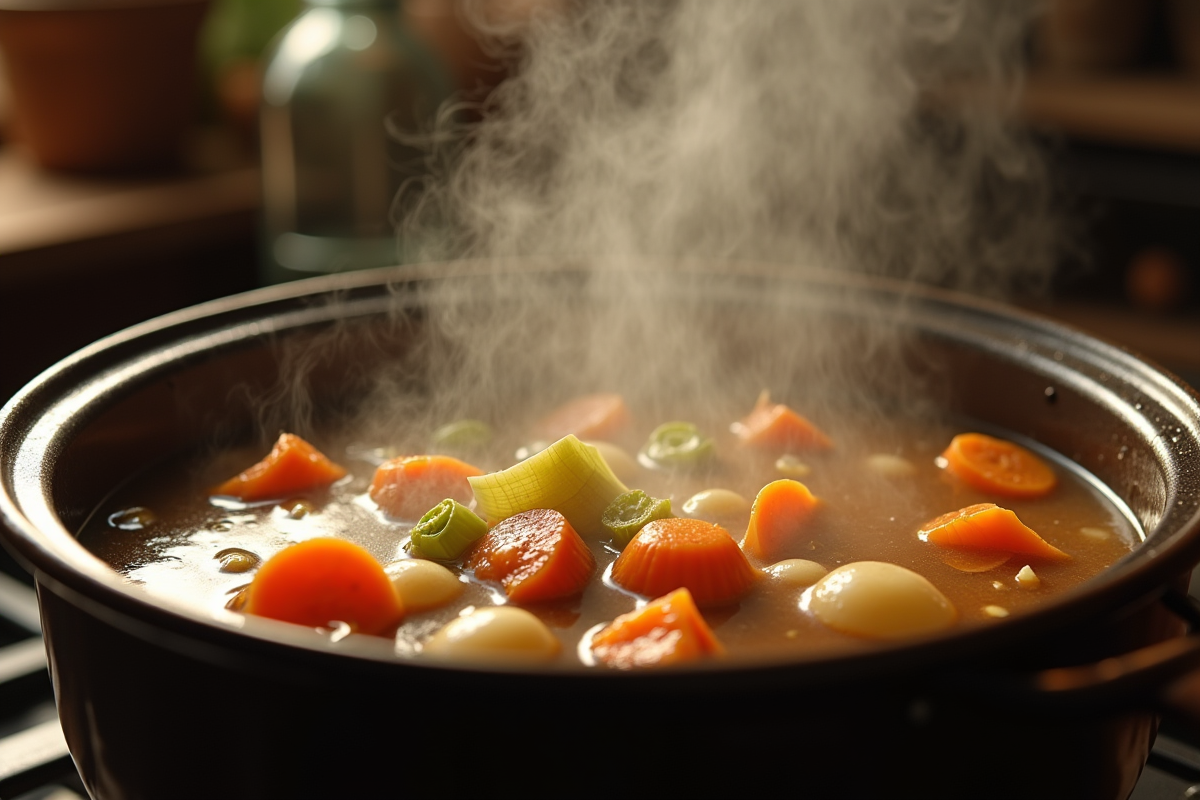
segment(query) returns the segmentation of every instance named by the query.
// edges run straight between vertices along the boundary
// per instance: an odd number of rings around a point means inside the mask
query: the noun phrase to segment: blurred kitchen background
[[[402,253],[390,226],[391,205],[406,181],[421,179],[422,153],[385,134],[379,114],[391,112],[399,128],[420,129],[450,95],[480,100],[503,76],[503,67],[464,25],[452,0],[94,0],[87,2],[0,0],[0,342],[0,402],[59,358],[104,335],[167,311],[271,282],[323,272],[386,264]],[[1062,268],[1050,298],[1028,298],[1027,304],[1148,356],[1200,385],[1200,0],[1060,0],[1031,34],[1027,48],[1030,72],[1015,113],[1050,147],[1061,197],[1083,223],[1080,253]],[[518,19],[536,0],[493,4]]]
[[[426,166],[420,149],[388,134],[381,121],[389,113],[396,129],[424,130],[441,102],[451,95],[478,103],[505,75],[496,42],[479,42],[451,0],[0,0],[0,404],[54,361],[103,336],[169,311],[271,282],[393,262],[406,251],[390,229],[396,196],[418,185]],[[1200,0],[1059,0],[1030,35],[1026,49],[1030,72],[1014,112],[1048,147],[1061,200],[1080,222],[1077,253],[1064,264],[1048,297],[1023,298],[1024,304],[1142,353],[1200,387]],[[0,726],[0,795],[45,798],[61,791],[54,782],[72,772],[53,713],[32,594],[1,574],[0,705],[9,716]],[[1200,779],[1200,754],[1164,737],[1134,798],[1192,796]],[[499,30],[551,0],[483,0]],[[21,573],[1,551],[0,572]],[[479,106],[468,103],[456,112],[468,121]]]

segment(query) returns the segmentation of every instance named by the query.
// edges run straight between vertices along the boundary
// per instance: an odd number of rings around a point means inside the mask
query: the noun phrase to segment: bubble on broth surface
[[[157,514],[148,508],[137,506],[111,513],[107,519],[109,525],[120,530],[141,530],[157,522]]]

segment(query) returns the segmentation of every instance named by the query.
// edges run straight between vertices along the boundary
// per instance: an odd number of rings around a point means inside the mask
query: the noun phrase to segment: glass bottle
[[[312,275],[398,263],[399,248],[389,213],[402,182],[424,174],[423,152],[387,133],[389,127],[412,133],[428,129],[439,105],[453,91],[448,72],[429,48],[402,27],[397,0],[306,0],[306,9],[278,37],[264,72],[261,138],[264,197],[264,252],[262,277],[268,284]]]

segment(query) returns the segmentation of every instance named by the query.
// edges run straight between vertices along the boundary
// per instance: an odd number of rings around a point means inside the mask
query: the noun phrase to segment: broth
[[[801,479],[823,503],[806,536],[777,557],[816,561],[827,569],[864,560],[889,562],[908,568],[930,580],[958,610],[957,629],[1002,623],[1005,616],[1019,615],[1084,582],[1131,551],[1141,537],[1130,516],[1100,485],[1065,458],[1039,450],[1057,473],[1058,485],[1049,496],[1030,500],[1003,499],[972,488],[947,474],[937,461],[952,437],[973,425],[923,424],[907,421],[860,424],[853,440],[839,441],[831,451],[799,454],[811,472]],[[223,608],[253,574],[221,571],[217,553],[236,547],[265,559],[292,543],[319,536],[347,538],[363,546],[384,564],[403,557],[412,523],[387,518],[366,493],[376,466],[394,453],[385,443],[363,443],[336,432],[312,440],[326,455],[348,469],[350,474],[327,489],[302,493],[278,502],[242,503],[208,496],[208,489],[260,459],[262,450],[236,449],[211,457],[193,457],[153,468],[121,488],[94,514],[79,536],[82,543],[132,582],[214,612]],[[738,605],[703,609],[704,616],[732,660],[816,659],[879,644],[833,630],[801,607],[805,589],[770,578],[759,580]],[[917,538],[921,525],[947,512],[990,501],[1014,511],[1021,521],[1073,558],[1060,563],[1016,556],[993,570],[963,573],[943,562],[944,549]],[[671,501],[676,515],[694,492],[715,488],[730,490],[751,501],[762,486],[780,477],[775,455],[740,448],[724,421],[700,426],[714,438],[718,455],[712,467],[700,473],[641,468],[626,484]],[[588,662],[588,643],[595,630],[645,601],[613,583],[607,575],[619,551],[611,542],[587,540],[598,566],[583,594],[566,600],[528,606],[552,631],[562,646],[555,663],[569,667]],[[394,634],[398,657],[419,657],[422,643],[467,608],[505,604],[505,593],[498,585],[477,580],[460,565],[454,567],[465,587],[458,599],[441,608],[407,615]],[[509,434],[470,461],[486,471],[511,467],[518,435]],[[616,443],[633,452],[656,423],[635,415],[635,423]],[[869,466],[871,457],[883,454],[912,466],[911,475],[892,474],[886,463]],[[1015,575],[1031,562],[1041,583],[1036,589],[1022,588]],[[725,525],[736,540],[743,539],[748,514]],[[770,566],[751,557],[754,567]]]

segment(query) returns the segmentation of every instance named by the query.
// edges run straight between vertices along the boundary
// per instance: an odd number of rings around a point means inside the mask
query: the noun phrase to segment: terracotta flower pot
[[[193,120],[196,95],[197,37],[209,0],[69,0],[36,3],[29,0],[0,0],[0,41],[10,81],[17,134],[38,162],[48,168],[82,171],[137,171],[167,168],[178,163],[185,134]]]

